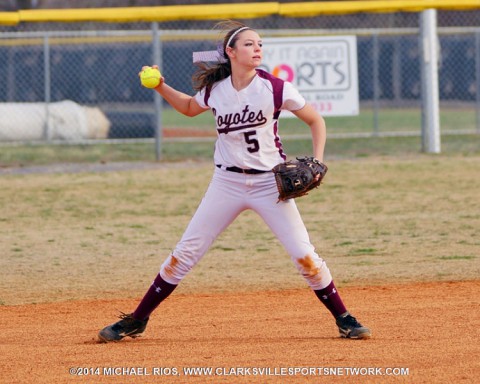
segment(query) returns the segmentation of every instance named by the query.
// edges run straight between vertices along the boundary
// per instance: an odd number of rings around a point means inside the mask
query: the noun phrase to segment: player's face
[[[231,60],[235,60],[238,64],[246,66],[255,68],[261,65],[262,60],[263,56],[262,45],[262,41],[258,33],[252,30],[247,30],[240,33],[234,47],[231,51]]]

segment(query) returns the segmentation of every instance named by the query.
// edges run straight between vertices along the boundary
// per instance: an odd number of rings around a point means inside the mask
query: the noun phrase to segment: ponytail
[[[195,91],[199,91],[204,88],[211,89],[214,84],[215,83],[224,79],[231,75],[232,72],[230,60],[225,51],[227,45],[233,47],[238,38],[237,34],[248,27],[242,23],[228,20],[229,21],[218,22],[213,29],[221,29],[229,31],[224,34],[222,47],[218,49],[223,61],[212,64],[208,64],[205,62],[199,62],[195,63],[198,68],[192,77],[193,88]]]
[[[229,60],[225,63],[217,63],[213,66],[207,64],[203,62],[201,63],[197,63],[198,68],[192,77],[193,87],[195,91],[199,91],[205,87],[209,89],[213,86],[213,84],[226,78],[231,75],[231,66]]]

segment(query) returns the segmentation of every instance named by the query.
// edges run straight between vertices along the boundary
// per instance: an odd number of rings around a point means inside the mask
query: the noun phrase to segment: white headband
[[[244,30],[248,29],[250,28],[245,26],[238,29],[232,34],[227,42],[226,46],[225,48],[229,47],[234,37],[239,33]]]
[[[228,61],[224,56],[224,52],[222,47],[220,46],[218,50],[214,51],[209,51],[193,52],[193,63],[200,62],[209,62],[207,61],[224,63]],[[245,26],[238,29],[231,35],[227,42],[226,47],[229,47],[233,40],[236,35],[240,32],[250,28]]]

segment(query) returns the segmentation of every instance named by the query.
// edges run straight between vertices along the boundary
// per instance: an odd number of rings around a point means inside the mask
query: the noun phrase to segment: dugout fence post
[[[156,92],[154,92],[154,116],[155,138],[155,155],[156,161],[160,161],[162,157],[162,144],[163,138],[162,115],[162,99],[160,95]],[[163,68],[162,63],[162,47],[159,30],[157,22],[152,22],[152,57],[153,63],[158,65],[161,72]]]
[[[422,95],[422,151],[430,153],[440,153],[440,132],[439,109],[439,92],[438,69],[438,52],[439,46],[437,32],[437,14],[436,9],[428,9],[420,13],[420,37],[421,55]]]
[[[379,133],[379,119],[378,115],[379,107],[380,89],[379,80],[379,39],[378,32],[374,32],[372,36],[372,51],[373,61],[372,65],[373,77],[373,130],[373,135],[378,137]]]
[[[475,74],[476,104],[476,133],[480,135],[480,30],[475,31]]]
[[[51,83],[50,60],[50,46],[49,35],[50,34],[46,33],[43,39],[44,70],[44,93],[45,115],[45,120],[43,136],[45,141],[50,141],[51,137],[50,120],[50,115],[49,110],[51,99]]]

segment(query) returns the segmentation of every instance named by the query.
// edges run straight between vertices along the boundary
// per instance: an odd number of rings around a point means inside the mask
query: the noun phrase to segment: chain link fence
[[[0,28],[0,143],[85,143],[152,140],[156,135],[166,140],[175,140],[174,136],[190,137],[194,140],[215,135],[210,116],[186,119],[157,100],[154,92],[140,86],[137,74],[142,66],[158,63],[169,84],[183,92],[193,94],[190,78],[196,68],[192,63],[192,52],[215,49],[218,37],[212,30],[213,21],[181,21],[153,23],[42,23]],[[400,13],[386,14],[360,14],[291,18],[276,15],[242,21],[257,29],[263,37],[283,36],[354,35],[357,40],[358,75],[360,110],[359,116],[329,117],[327,121],[330,137],[364,135],[420,135],[422,110],[419,26],[419,13]],[[440,120],[442,133],[480,133],[480,12],[438,11]],[[297,134],[286,123],[285,136]]]

